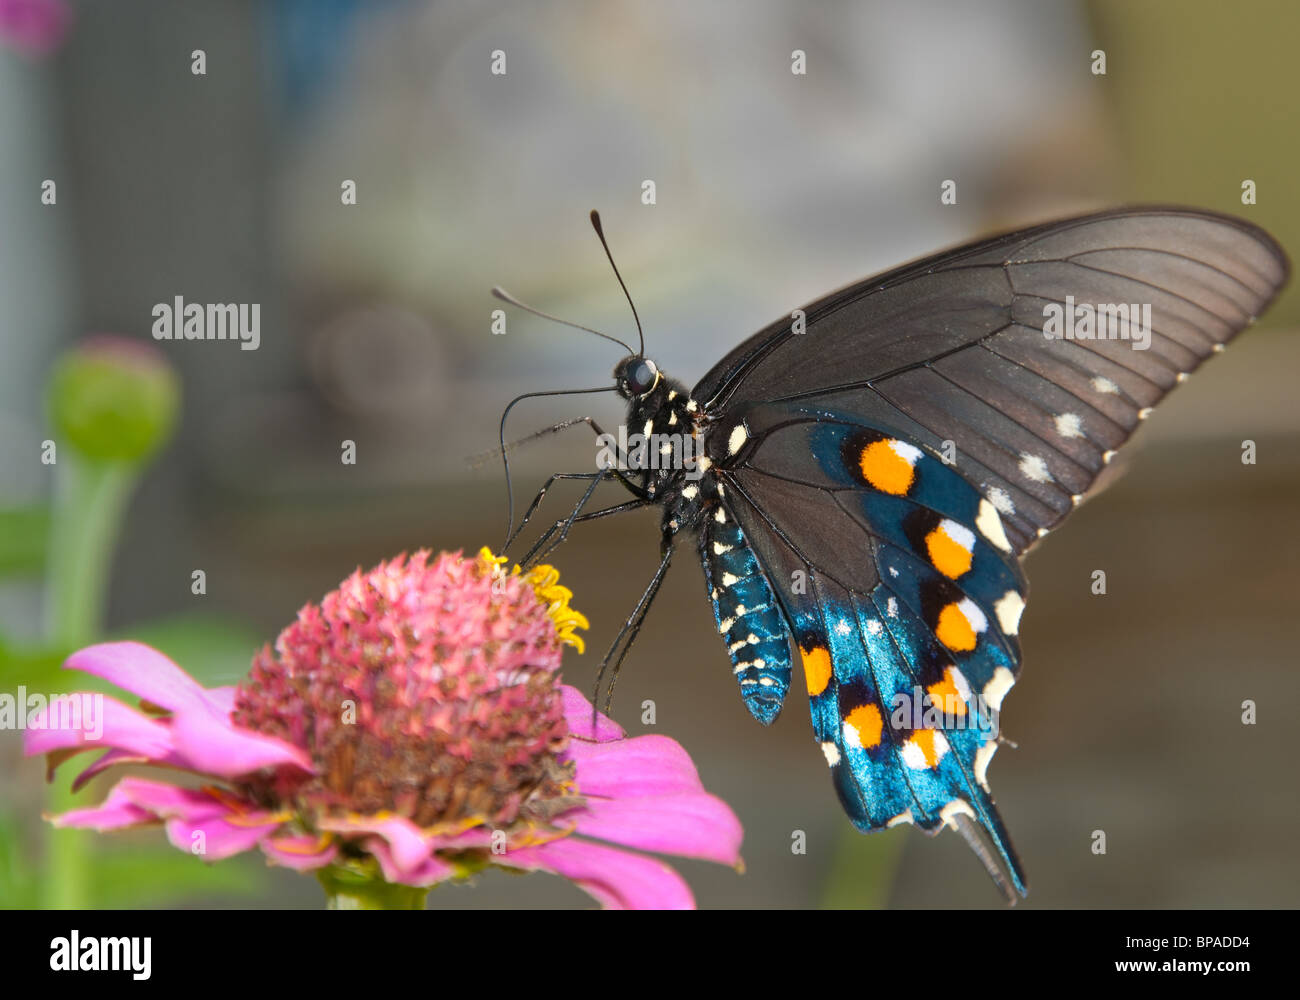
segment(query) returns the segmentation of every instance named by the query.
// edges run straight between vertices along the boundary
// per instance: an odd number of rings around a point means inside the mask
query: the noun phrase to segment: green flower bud
[[[163,355],[147,343],[118,337],[99,336],[84,341],[57,361],[48,386],[48,402],[51,418],[59,437],[87,459],[99,462],[141,463],[164,446],[174,430],[180,399],[179,377]]]

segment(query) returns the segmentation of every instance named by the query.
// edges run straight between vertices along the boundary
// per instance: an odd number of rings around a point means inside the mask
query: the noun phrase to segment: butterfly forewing
[[[1053,223],[949,252],[853,285],[806,307],[805,333],[795,334],[789,322],[774,324],[736,349],[698,384],[693,395],[722,420],[756,402],[792,401],[862,415],[864,423],[891,425],[935,449],[946,447],[970,480],[998,502],[1017,553],[1066,515],[1140,417],[1187,373],[1264,310],[1288,275],[1285,255],[1263,230],[1229,217],[1183,209],[1123,210]],[[1149,342],[1143,350],[1132,340],[1049,338],[1044,332],[1053,310],[1068,306],[1077,314],[1083,308],[1136,307],[1137,322],[1150,309]]]

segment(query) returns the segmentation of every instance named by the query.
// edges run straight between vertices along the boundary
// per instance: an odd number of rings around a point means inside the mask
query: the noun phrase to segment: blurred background
[[[136,489],[112,565],[105,626],[113,634],[154,638],[209,683],[234,683],[254,650],[348,573],[404,550],[499,547],[507,508],[499,464],[468,459],[493,448],[501,407],[519,392],[605,384],[619,348],[512,310],[506,336],[491,335],[494,283],[542,309],[628,339],[636,329],[585,215],[596,206],[661,367],[691,385],[736,342],[790,309],[874,271],[995,229],[1130,201],[1184,203],[1243,215],[1300,248],[1295,52],[1300,9],[1288,2],[852,2],[424,2],[337,0],[66,3],[49,33],[0,21],[0,505],[20,527],[0,565],[0,627],[12,649],[37,642],[42,609],[40,513],[51,491],[43,386],[56,355],[95,331],[149,341],[153,304],[172,301],[261,303],[260,349],[219,342],[161,343],[184,394],[178,433]],[[1294,907],[1300,806],[1288,735],[1299,703],[1296,500],[1300,485],[1300,299],[1290,289],[1260,324],[1159,408],[1125,452],[1127,473],[1029,556],[1032,595],[1022,628],[1025,668],[1001,721],[1020,750],[999,753],[990,781],[1032,881],[1027,907]],[[614,715],[637,734],[642,701],[656,702],[658,730],[680,741],[745,824],[746,874],[682,862],[701,907],[1001,906],[961,839],[902,828],[864,839],[840,813],[798,693],[770,731],[743,710],[696,565],[683,552],[620,677]],[[593,623],[586,656],[566,658],[565,678],[583,689],[657,564],[657,514],[641,513],[581,527],[552,559]],[[104,905],[320,906],[316,883],[248,857],[220,863],[211,877],[140,891],[127,858],[97,900]],[[0,733],[0,777],[10,869],[40,852],[41,765],[20,759],[16,733]],[[474,888],[439,889],[433,906],[589,906],[587,897],[559,879],[485,874]],[[580,427],[515,454],[516,501],[526,503],[549,472],[589,469],[593,449]],[[531,401],[515,408],[508,437],[584,414],[619,423],[612,395]],[[162,841],[157,831],[121,838],[139,858]],[[1092,570],[1107,571],[1108,595],[1090,594]],[[1258,702],[1258,725],[1240,724],[1244,700]],[[357,464],[340,463],[341,440],[356,441]],[[1242,440],[1257,442],[1258,464],[1241,464]],[[943,181],[957,181],[956,205],[940,204]],[[207,595],[190,592],[194,569],[206,571]],[[1107,831],[1107,854],[1092,854],[1093,830]],[[806,75],[791,73],[792,50],[806,52]],[[57,203],[41,204],[44,180],[57,181]],[[1255,181],[1258,204],[1242,205],[1243,181]],[[490,72],[494,49],[506,53],[506,74]]]

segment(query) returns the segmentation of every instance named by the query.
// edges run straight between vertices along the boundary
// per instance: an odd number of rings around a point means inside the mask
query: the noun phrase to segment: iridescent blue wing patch
[[[987,768],[997,745],[996,715],[1019,670],[1018,624],[1026,586],[995,507],[943,460],[890,433],[864,426],[851,417],[787,406],[751,415],[767,429],[722,472],[724,524],[736,523],[731,550],[744,546],[780,605],[789,635],[796,643],[811,704],[813,727],[841,801],[854,824],[866,831],[909,822],[929,831],[971,820],[984,830],[1005,864],[1016,891],[1024,892],[1024,876],[987,787]]]

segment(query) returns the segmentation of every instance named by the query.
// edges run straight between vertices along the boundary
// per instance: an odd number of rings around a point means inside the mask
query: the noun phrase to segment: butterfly
[[[951,249],[835,291],[761,330],[726,355],[691,389],[662,372],[639,345],[617,364],[612,388],[624,399],[637,450],[620,437],[597,472],[553,475],[522,519],[526,524],[550,486],[560,479],[590,480],[574,511],[545,532],[524,562],[561,541],[574,523],[653,505],[662,509],[660,566],[607,655],[601,674],[625,656],[680,544],[691,545],[700,561],[714,616],[746,709],[764,726],[778,718],[792,683],[806,687],[815,738],[848,819],[864,833],[909,823],[933,834],[946,827],[962,833],[1009,902],[1027,893],[1027,880],[988,786],[989,765],[1002,740],[996,718],[1021,669],[1019,627],[1028,589],[1019,558],[1077,506],[1120,447],[1165,394],[1260,315],[1289,277],[1287,256],[1268,234],[1248,222],[1207,211],[1161,207],[1114,210],[1051,222]],[[598,484],[620,480],[633,498],[602,510],[583,511]],[[614,436],[583,417],[609,446]],[[591,219],[609,257],[598,214]]]

